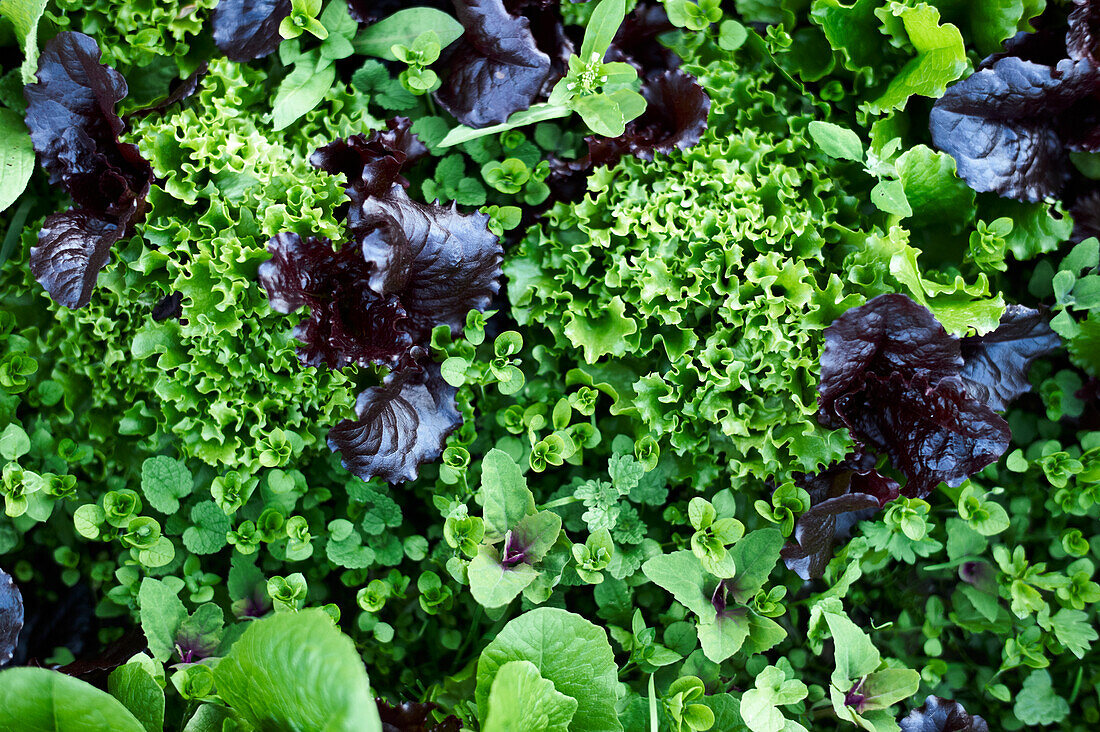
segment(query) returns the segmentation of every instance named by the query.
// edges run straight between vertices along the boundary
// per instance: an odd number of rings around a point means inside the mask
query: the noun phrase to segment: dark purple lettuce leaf
[[[800,482],[810,496],[811,506],[797,521],[792,541],[785,545],[781,553],[787,567],[806,580],[821,577],[833,555],[833,550],[838,541],[848,537],[853,526],[860,521],[870,518],[879,510],[899,495],[899,486],[895,481],[878,473],[870,456],[853,456],[817,474],[804,477]]]
[[[645,78],[651,73],[678,68],[681,62],[679,57],[667,47],[658,42],[657,37],[676,28],[669,20],[663,5],[658,2],[649,2],[643,1],[638,4],[633,11],[629,13],[617,32],[605,58],[608,61],[623,61],[631,64],[638,70],[640,77]]]
[[[925,373],[933,380],[958,374],[963,362],[957,340],[950,336],[927,308],[902,294],[886,294],[874,298],[862,306],[850,309],[834,321],[825,331],[826,341],[820,364],[819,404],[825,424],[840,426],[833,416],[833,403],[840,396],[859,388],[868,373],[886,376],[898,370],[906,374]]]
[[[944,95],[934,104],[929,123],[934,144],[956,159],[958,174],[975,190],[1033,202],[1057,193],[1068,180],[1071,168],[1067,152],[1100,150],[1100,132],[1096,131],[1100,115],[1100,71],[1087,60],[1062,60],[1054,68],[1011,57],[1005,57],[948,88]]]
[[[18,588],[14,583],[10,575],[0,569],[0,666],[6,664],[13,656],[24,621],[24,610],[22,596]]]
[[[937,696],[928,696],[923,706],[915,709],[898,722],[902,732],[989,732],[989,727],[982,717],[968,714],[958,701],[945,699]]]
[[[644,160],[652,160],[656,153],[668,154],[675,149],[685,150],[698,142],[707,128],[707,117],[710,107],[710,98],[692,77],[679,70],[670,70],[650,75],[640,89],[647,102],[646,111],[638,118],[628,123],[624,134],[616,138],[587,137],[590,166],[613,165],[624,155],[634,155]]]
[[[464,35],[448,49],[439,66],[450,71],[435,95],[440,104],[462,124],[472,127],[483,127],[504,122],[512,113],[526,109],[533,104],[550,77],[551,63],[549,56],[538,49],[527,18],[515,16],[507,12],[502,0],[455,0],[456,16],[465,29]]]
[[[821,360],[821,381],[819,387],[819,421],[832,427],[846,426],[859,445],[888,455],[894,467],[908,478],[900,493],[910,497],[926,497],[941,481],[953,487],[998,458],[1008,447],[1010,433],[1007,423],[986,404],[967,393],[960,375],[964,365],[958,340],[948,334],[927,309],[901,294],[883,295],[845,313],[826,329],[826,344]],[[991,393],[1009,392],[1010,388],[991,383]]]
[[[964,362],[961,374],[967,393],[996,411],[1003,411],[1009,403],[1030,390],[1027,373],[1034,360],[1055,350],[1061,345],[1060,337],[1050,328],[1047,317],[1037,311],[1020,305],[1009,305],[1005,312],[997,329],[983,336],[968,336],[959,341]]]
[[[278,29],[283,19],[290,15],[292,7],[291,0],[220,0],[213,14],[213,37],[218,48],[232,61],[245,62],[266,56],[276,50],[282,39]]]
[[[497,237],[487,229],[488,215],[480,213],[460,214],[454,204],[448,207],[411,201],[402,187],[395,184],[386,197],[369,197],[362,206],[364,234],[360,241],[362,257],[374,273],[369,285],[383,297],[397,297],[408,316],[407,330],[416,342],[425,342],[436,325],[447,324],[456,332],[460,332],[470,309],[485,310],[499,289],[503,251]]]
[[[450,715],[440,722],[434,722],[430,713],[439,706],[431,702],[403,702],[397,705],[393,705],[381,698],[376,698],[383,732],[461,732],[461,724],[457,717]]]
[[[119,141],[124,124],[114,108],[127,94],[127,84],[120,73],[99,63],[100,51],[94,40],[82,33],[62,32],[48,42],[39,58],[38,82],[23,89],[28,103],[25,117],[39,161],[48,174],[50,183],[64,188],[74,200],[74,210],[47,216],[37,246],[31,248],[30,264],[33,275],[57,302],[72,309],[88,304],[100,270],[108,263],[112,244],[125,235],[140,214],[153,177],[151,168],[134,145]]]
[[[1074,226],[1070,239],[1077,244],[1090,237],[1100,237],[1100,188],[1095,188],[1077,196],[1070,209],[1070,214],[1073,220]]]
[[[1074,0],[1074,8],[1070,13],[1068,19],[1069,28],[1066,37],[1066,46],[1069,57],[1078,60],[1087,60],[1094,66],[1100,66],[1100,4],[1094,0]]]
[[[348,0],[349,15],[359,23],[374,23],[398,11],[411,6],[420,7],[430,7],[448,12],[452,6],[448,0],[416,0],[412,3],[407,0]]]
[[[505,7],[508,13],[526,18],[535,41],[536,48],[546,54],[550,60],[550,69],[539,95],[545,97],[549,95],[557,81],[568,72],[568,58],[574,53],[575,48],[572,40],[567,34],[560,11],[561,5],[557,0],[505,0]]]
[[[259,267],[259,281],[266,291],[272,308],[281,313],[291,313],[306,305],[310,314],[296,326],[292,335],[305,344],[296,350],[303,364],[316,367],[324,364],[333,369],[339,369],[351,364],[367,365],[374,363],[396,366],[413,345],[413,339],[405,330],[407,314],[395,295],[383,296],[371,289],[369,282],[375,274],[362,252],[354,243],[347,244],[337,253],[328,240],[311,237],[303,240],[296,234],[284,233],[275,236],[267,245],[272,258]]]
[[[352,238],[362,233],[362,205],[368,196],[386,195],[395,182],[408,189],[409,183],[401,174],[402,170],[426,155],[428,150],[415,134],[410,131],[411,124],[408,118],[396,117],[387,121],[387,129],[374,131],[367,135],[355,135],[343,140],[337,140],[315,151],[309,160],[313,166],[334,175],[344,175],[346,179],[345,192],[349,198],[348,222],[349,234]]]
[[[870,374],[860,392],[840,397],[836,403],[836,410],[857,440],[869,447],[885,452],[895,468],[909,479],[900,491],[908,497],[924,497],[931,493],[941,481],[955,488],[970,476],[998,459],[1009,446],[1010,432],[1007,422],[987,406],[967,395],[962,382],[958,377],[946,377],[933,384],[925,373],[909,379],[895,371],[886,379]]]
[[[456,389],[443,381],[437,365],[429,364],[422,368],[410,367],[389,373],[381,386],[369,388],[358,395],[355,420],[344,420],[331,429],[328,435],[328,444],[331,450],[340,452],[342,465],[350,472],[366,480],[377,476],[393,483],[416,479],[420,464],[437,459],[442,452],[446,437],[461,424],[462,418],[455,406]]]

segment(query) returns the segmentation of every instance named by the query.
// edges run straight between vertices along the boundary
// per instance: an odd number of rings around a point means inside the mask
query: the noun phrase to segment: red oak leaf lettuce
[[[351,242],[337,252],[328,240],[309,237],[304,240],[296,234],[284,233],[274,237],[267,246],[272,258],[260,266],[259,278],[268,295],[272,308],[283,313],[292,313],[305,306],[310,310],[309,316],[297,325],[292,335],[305,344],[297,349],[299,357],[304,364],[315,367],[325,363],[329,368],[338,369],[350,364],[367,365],[374,363],[395,366],[413,345],[412,337],[401,328],[408,317],[397,296],[384,297],[370,288],[369,281],[374,274],[358,248]]]
[[[308,306],[309,314],[296,328],[293,335],[303,342],[297,353],[305,365],[342,368],[350,364],[381,364],[393,369],[382,384],[358,395],[356,420],[344,420],[329,432],[330,449],[341,452],[344,467],[364,479],[380,476],[394,482],[415,478],[419,464],[439,457],[445,437],[461,422],[454,400],[455,390],[443,382],[436,365],[423,362],[432,328],[444,324],[459,332],[470,309],[485,309],[499,288],[503,252],[497,237],[489,231],[487,214],[460,214],[456,208],[416,202],[408,197],[400,170],[426,150],[408,129],[408,120],[393,120],[387,130],[338,141],[317,150],[310,160],[317,167],[346,177],[348,241],[337,250],[328,240],[288,233],[276,235],[267,246],[273,257],[259,267],[259,278],[273,308],[286,314]]]
[[[970,715],[957,701],[945,699],[937,696],[928,696],[924,705],[914,710],[899,722],[902,732],[989,732],[989,728],[985,720],[979,716]]]
[[[534,102],[551,76],[551,61],[548,55],[538,49],[527,18],[510,14],[501,0],[455,0],[456,16],[465,29],[464,35],[448,49],[440,64],[449,71],[435,95],[440,104],[462,124],[472,127],[483,127],[504,122],[512,113],[526,109]]]
[[[367,197],[385,195],[396,182],[408,189],[409,183],[401,174],[402,170],[427,154],[427,149],[410,129],[411,124],[409,118],[397,117],[387,121],[387,129],[374,131],[368,135],[355,135],[343,140],[337,140],[315,151],[310,158],[312,166],[334,175],[342,175],[347,179],[344,187],[351,203],[347,213],[349,236],[353,238],[362,232],[363,225],[362,206]]]
[[[421,464],[437,459],[442,452],[446,437],[461,424],[462,418],[455,406],[456,389],[442,380],[437,365],[431,364],[422,368],[414,366],[391,372],[380,386],[369,388],[357,395],[356,420],[344,420],[330,430],[327,441],[331,450],[340,452],[343,467],[364,479],[377,476],[394,483],[415,479]]]
[[[1027,373],[1034,360],[1060,347],[1060,338],[1051,328],[1046,317],[1038,311],[1018,305],[1009,305],[997,329],[983,336],[972,336],[961,339],[960,345],[964,363],[961,373],[967,392],[997,411],[1003,411],[1009,403],[1030,390]]]
[[[25,119],[40,163],[49,175],[49,183],[63,187],[73,199],[74,209],[46,217],[37,245],[30,250],[31,272],[56,302],[73,309],[88,304],[99,273],[109,260],[111,246],[128,232],[141,213],[154,174],[135,146],[118,140],[125,126],[114,108],[127,94],[126,80],[115,70],[99,63],[100,51],[94,39],[80,33],[62,32],[46,44],[39,59],[38,81],[23,90],[28,103]]]
[[[21,594],[10,576],[0,569],[0,667],[11,660],[24,622],[24,608]]]
[[[232,61],[245,62],[266,56],[276,50],[282,39],[279,33],[279,27],[283,19],[290,15],[292,7],[291,0],[221,0],[215,9],[212,22],[214,40],[219,49]]]
[[[991,407],[968,393],[961,375],[964,364],[959,341],[947,333],[927,309],[903,295],[891,294],[874,298],[865,305],[849,310],[826,329],[826,344],[821,360],[821,381],[819,387],[819,421],[832,427],[847,426],[856,442],[869,450],[887,453],[894,467],[908,478],[901,492],[910,497],[925,497],[941,482],[958,487],[966,478],[997,459],[1009,447],[1009,426]],[[1001,386],[992,384],[989,393],[1001,393]]]
[[[811,507],[797,520],[792,541],[785,545],[781,553],[787,567],[804,579],[820,578],[833,555],[833,549],[838,540],[847,537],[855,524],[868,518],[900,494],[897,482],[875,471],[873,457],[853,455],[844,461],[814,475],[804,477],[801,483],[811,498]]]
[[[1100,151],[1100,69],[1097,65],[1096,33],[1100,20],[1091,0],[1077,0],[1068,20],[1068,33],[1054,27],[1031,34],[1020,34],[1005,44],[1006,51],[985,59],[976,73],[948,88],[934,106],[929,122],[934,144],[956,159],[958,173],[973,189],[1032,202],[1059,193],[1074,172],[1067,153]]]

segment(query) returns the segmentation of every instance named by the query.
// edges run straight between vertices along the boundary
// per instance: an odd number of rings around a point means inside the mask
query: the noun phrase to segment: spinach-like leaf
[[[145,732],[145,728],[124,705],[113,697],[87,683],[59,672],[38,668],[16,668],[0,672],[0,699],[5,700],[0,706],[0,730],[32,730],[43,732]]]
[[[364,664],[351,639],[341,633],[327,614],[318,608],[294,613],[281,613],[253,622],[213,671],[219,696],[242,718],[256,729],[324,729],[333,732],[378,732],[382,728]]]

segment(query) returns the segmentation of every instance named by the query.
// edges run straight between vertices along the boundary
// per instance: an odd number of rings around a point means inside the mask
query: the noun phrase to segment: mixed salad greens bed
[[[453,0],[0,0],[0,495],[0,730],[286,730],[688,732],[1095,730],[1100,724],[1097,564],[1100,554],[1100,0]]]

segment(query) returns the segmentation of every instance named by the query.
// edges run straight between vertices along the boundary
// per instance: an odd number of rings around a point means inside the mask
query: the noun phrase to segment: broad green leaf
[[[146,732],[145,728],[121,702],[87,683],[56,671],[28,667],[11,669],[0,673],[0,729],[22,732]]]
[[[38,25],[47,4],[47,0],[0,0],[0,15],[8,18],[15,29],[16,35],[23,47],[24,59],[21,69],[22,80],[24,84],[30,84],[36,81],[35,73],[38,67],[38,43],[37,39]]]
[[[381,724],[364,663],[352,640],[338,630],[329,616],[320,608],[278,614],[252,623],[213,671],[219,696],[247,723],[260,730],[324,730],[328,732],[381,732]]]
[[[482,462],[482,481],[480,491],[487,541],[494,542],[503,538],[507,531],[515,526],[527,515],[535,513],[534,497],[527,486],[527,482],[518,464],[506,453],[493,447],[485,456]]]
[[[280,84],[273,103],[273,128],[277,131],[285,128],[313,109],[320,103],[335,81],[336,67],[330,63],[322,68],[316,69],[313,63],[298,63]]]
[[[767,528],[750,532],[731,547],[729,551],[734,560],[737,571],[731,587],[732,593],[738,602],[747,603],[763,586],[779,559],[784,542],[783,534],[776,528]]]
[[[1061,608],[1051,619],[1054,633],[1059,642],[1080,659],[1087,653],[1093,641],[1097,640],[1098,636],[1097,630],[1090,624],[1088,614],[1084,612],[1065,608]]]
[[[961,77],[968,64],[962,37],[958,28],[950,24],[940,25],[940,11],[931,5],[920,3],[912,7],[893,1],[889,6],[893,15],[900,17],[917,55],[902,68],[883,94],[868,106],[871,112],[877,114],[887,111],[904,108],[909,97],[915,95],[937,98],[943,94],[948,84]]]
[[[881,664],[881,657],[868,635],[858,628],[845,614],[829,612],[823,614],[833,637],[836,669],[833,674],[834,684],[841,687],[848,681],[854,680],[873,672]]]
[[[768,651],[787,637],[787,632],[779,623],[769,618],[750,611],[748,615],[749,634],[743,646],[745,653],[749,655]]]
[[[528,732],[535,729],[544,732],[566,732],[578,706],[577,700],[558,692],[553,683],[542,677],[534,664],[526,660],[508,661],[500,667],[492,683],[488,700],[488,714],[483,727],[483,732]]]
[[[716,611],[708,595],[704,592],[705,576],[700,560],[690,551],[683,550],[661,555],[649,559],[641,568],[646,577],[673,595],[675,599],[697,615],[704,622],[715,620]]]
[[[482,545],[479,549],[477,556],[469,563],[468,572],[471,594],[480,605],[487,608],[496,608],[505,606],[537,578],[538,572],[528,564],[522,563],[506,568],[500,562],[500,555],[493,546]]]
[[[944,226],[949,224],[964,225],[973,220],[975,213],[975,192],[956,175],[956,162],[950,155],[935,151],[924,145],[917,145],[899,157],[896,164],[897,173],[904,189],[904,196],[912,210],[913,223]]]
[[[552,105],[544,102],[514,113],[503,123],[482,128],[472,128],[464,126],[460,126],[453,129],[438,143],[437,147],[444,148],[456,145],[489,135],[493,135],[509,130],[540,122],[569,116],[573,111],[563,105]]]
[[[543,678],[553,683],[556,691],[576,700],[578,705],[568,729],[572,732],[624,732],[616,711],[618,683],[618,669],[605,631],[578,615],[554,608],[536,608],[510,621],[482,653],[478,663],[476,695],[479,717],[484,719],[488,712],[491,688],[501,667],[510,661],[525,660],[533,663]]]
[[[897,180],[880,180],[871,191],[871,200],[874,205],[884,212],[904,218],[912,215],[912,209],[907,201],[903,183]]]
[[[600,0],[588,20],[579,56],[582,62],[586,64],[590,62],[594,54],[601,62],[626,15],[626,0]]]
[[[559,515],[551,511],[541,511],[537,513],[526,516],[513,528],[513,539],[526,548],[526,554],[528,563],[540,562],[557,540],[561,531],[562,521]]]
[[[434,31],[438,37],[441,48],[445,48],[462,36],[464,28],[454,17],[442,11],[432,8],[415,7],[401,10],[388,17],[368,26],[358,33],[353,42],[355,52],[362,55],[375,56],[391,61],[398,61],[391,50],[394,45],[410,47],[421,33]]]
[[[165,704],[164,691],[147,670],[137,663],[129,663],[115,669],[108,678],[108,689],[111,695],[120,701],[141,723],[147,732],[161,732],[164,724]]]
[[[1021,22],[1031,18],[1025,18],[1025,4],[1023,0],[985,0],[969,4],[971,31],[974,43],[981,56],[1001,51],[1003,42],[1015,35]]]
[[[920,675],[916,670],[889,668],[869,674],[866,678],[860,693],[864,696],[864,710],[885,709],[904,700],[917,693],[920,683]]]
[[[858,135],[851,130],[832,123],[814,120],[809,124],[808,131],[815,143],[828,155],[834,158],[850,160],[858,162],[863,161],[863,147]]]
[[[167,662],[175,650],[176,635],[181,625],[188,617],[186,609],[176,593],[163,581],[147,577],[141,581],[138,597],[142,629],[147,639],[149,650],[158,661]]]
[[[10,110],[0,108],[0,213],[8,208],[23,192],[33,172],[35,163],[35,155],[30,135],[23,121],[18,114]]]
[[[750,630],[747,611],[739,610],[720,616],[716,616],[714,620],[708,621],[700,621],[697,627],[699,641],[703,651],[707,658],[716,663],[720,663],[732,656],[740,650],[749,634]]]
[[[612,138],[618,137],[624,133],[626,120],[623,108],[608,94],[593,94],[573,98],[568,105],[580,115],[583,121],[592,132],[600,136]]]
[[[814,0],[811,6],[810,20],[820,26],[833,49],[840,52],[845,68],[869,75],[874,68],[882,65],[885,60],[881,51],[885,44],[880,30],[881,22],[873,12],[881,6],[881,0],[856,0],[850,6],[839,0]]]
[[[143,462],[141,470],[141,489],[147,500],[156,510],[169,515],[176,513],[180,508],[179,500],[191,494],[193,487],[193,477],[183,462],[167,456],[156,456],[147,459]]]
[[[201,704],[184,727],[183,732],[223,732],[223,724],[228,715],[224,707],[211,704]]]

